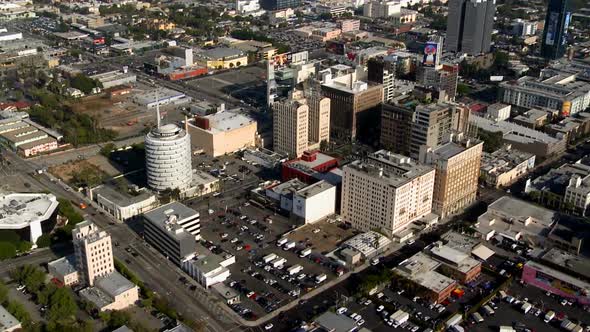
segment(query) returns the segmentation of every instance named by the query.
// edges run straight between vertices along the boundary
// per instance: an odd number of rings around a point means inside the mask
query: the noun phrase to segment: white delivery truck
[[[510,326],[500,326],[499,328],[499,332],[515,332],[517,331]]]
[[[521,310],[522,310],[524,314],[526,314],[531,310],[532,306],[530,303],[526,302],[521,306]]]
[[[317,276],[316,276],[315,280],[316,284],[320,284],[321,283],[327,279],[327,275],[325,274],[321,274]]]
[[[555,312],[550,310],[550,311],[547,312],[544,317],[544,322],[547,323],[548,323],[554,319],[556,314],[555,313]]]
[[[311,248],[306,248],[301,251],[299,256],[300,258],[304,258],[310,255],[312,252]]]
[[[456,314],[447,320],[445,324],[447,328],[451,327],[452,326],[457,325],[461,323],[463,319],[461,314]]]
[[[294,248],[295,248],[296,244],[294,241],[291,241],[284,244],[283,250],[290,250]]]
[[[272,261],[275,260],[278,256],[276,254],[272,253],[263,257],[262,259],[265,264],[267,264]]]
[[[278,240],[277,239],[276,245],[280,247],[281,246],[282,246],[289,241],[288,240],[287,238],[282,238]]]
[[[392,327],[396,328],[409,320],[409,315],[408,313],[401,310],[398,310],[390,316],[390,319],[393,323]]]
[[[287,260],[281,257],[279,257],[272,261],[271,264],[273,267],[274,268],[279,268],[279,269],[283,267],[283,266],[287,261]]]
[[[297,264],[288,268],[287,271],[289,274],[290,275],[294,275],[300,273],[303,269],[303,267],[301,265]]]

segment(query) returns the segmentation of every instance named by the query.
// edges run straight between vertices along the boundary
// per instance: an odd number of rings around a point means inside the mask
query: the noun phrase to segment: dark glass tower
[[[476,55],[482,53],[486,53],[490,51],[493,28],[495,9],[495,0],[448,0],[448,8],[447,28],[445,44],[448,51],[459,53],[466,53]]]
[[[302,6],[303,2],[302,0],[260,0],[260,4],[263,9],[268,10],[279,10],[289,8],[295,8],[301,6]]]
[[[550,0],[548,5],[541,47],[541,55],[546,58],[551,59],[557,59],[563,57],[566,51],[567,41],[567,31],[571,18],[571,9],[569,0]]]

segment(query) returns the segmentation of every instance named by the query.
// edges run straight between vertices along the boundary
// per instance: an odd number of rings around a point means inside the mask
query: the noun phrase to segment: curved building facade
[[[159,191],[163,191],[167,189],[179,189],[183,191],[189,188],[192,180],[191,152],[190,137],[186,131],[174,124],[167,124],[154,129],[146,135],[145,140],[146,166],[148,186],[154,190]]]

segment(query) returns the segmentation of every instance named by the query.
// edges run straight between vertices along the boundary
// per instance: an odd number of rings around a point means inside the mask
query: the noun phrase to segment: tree
[[[77,312],[78,308],[73,296],[71,292],[68,288],[58,288],[51,297],[49,304],[49,319],[58,321],[58,320],[70,318],[72,316]]]
[[[322,140],[320,143],[320,151],[324,152],[328,150],[329,146],[329,144],[326,140]]]
[[[30,251],[32,247],[32,243],[27,241],[20,241],[17,247],[18,252],[23,253]]]
[[[459,83],[457,86],[457,93],[462,96],[466,96],[467,95],[471,92],[471,88],[467,85],[462,83]]]
[[[113,143],[108,143],[103,146],[102,146],[100,150],[100,154],[108,158],[110,158],[110,157],[112,153],[116,148],[116,145]]]
[[[0,242],[0,260],[2,260],[12,258],[16,256],[16,247],[14,244],[7,242]]]
[[[6,285],[2,282],[0,280],[0,304],[5,302],[8,298],[8,289]]]
[[[84,93],[87,94],[91,93],[94,88],[98,86],[97,82],[94,80],[83,74],[78,74],[71,79],[70,82],[71,87],[78,89]]]
[[[503,132],[488,132],[481,130],[478,133],[478,138],[482,140],[484,144],[483,148],[485,152],[493,152],[499,149],[503,146]]]
[[[9,313],[10,313],[16,318],[24,324],[28,324],[30,321],[30,316],[23,304],[14,300],[12,300],[8,302],[6,309]]]
[[[130,314],[128,312],[119,310],[115,310],[110,312],[110,318],[108,321],[108,326],[113,329],[115,329],[127,324],[130,322],[131,318]]]
[[[51,244],[51,234],[46,233],[44,234],[43,234],[37,239],[36,244],[39,248],[46,248],[50,246]]]

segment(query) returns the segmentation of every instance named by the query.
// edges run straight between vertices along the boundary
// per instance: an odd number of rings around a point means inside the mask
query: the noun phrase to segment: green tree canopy
[[[0,260],[2,260],[12,258],[16,256],[16,247],[13,243],[7,242],[0,242]]]
[[[59,320],[66,318],[66,319],[72,316],[77,312],[78,308],[76,302],[70,289],[66,288],[58,288],[51,297],[49,303],[49,319],[58,321]]]

